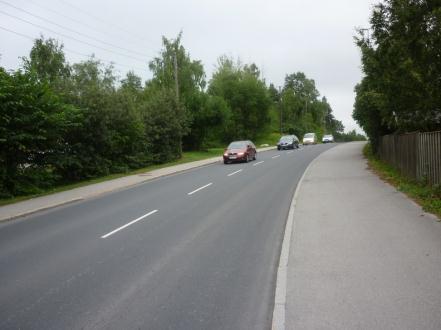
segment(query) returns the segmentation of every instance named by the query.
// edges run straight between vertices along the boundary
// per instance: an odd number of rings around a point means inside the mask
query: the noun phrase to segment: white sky
[[[155,1],[127,0],[123,1],[111,0],[0,0],[0,65],[8,69],[17,69],[21,62],[19,57],[28,55],[33,43],[30,39],[7,32],[4,28],[35,38],[41,34],[58,39],[64,43],[68,61],[74,63],[87,58],[74,53],[89,55],[93,53],[104,62],[116,62],[115,67],[122,77],[130,68],[145,79],[152,77],[146,63],[161,50],[161,35],[172,39],[183,29],[183,44],[193,60],[202,60],[209,80],[220,55],[226,54],[240,59],[244,63],[256,62],[268,84],[282,85],[286,74],[302,71],[310,78],[314,79],[321,95],[327,97],[337,119],[342,120],[346,131],[356,128],[361,131],[351,117],[355,95],[353,91],[355,84],[361,80],[360,53],[353,40],[356,27],[368,27],[372,5],[379,1],[365,0],[266,0],[167,0]],[[39,16],[59,25],[53,25],[34,16]],[[48,28],[65,36],[47,31],[42,27]],[[67,36],[86,42],[86,44],[70,39]],[[21,21],[16,18],[28,21],[41,27]],[[126,49],[134,51],[129,54]]]

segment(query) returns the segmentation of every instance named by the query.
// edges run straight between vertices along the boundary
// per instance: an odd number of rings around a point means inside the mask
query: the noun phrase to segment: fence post
[[[416,149],[415,147],[416,153],[416,177],[417,181],[420,181],[421,179],[421,150],[420,152],[421,144],[420,140],[421,138],[421,134],[419,131],[416,135],[416,144],[415,142]]]

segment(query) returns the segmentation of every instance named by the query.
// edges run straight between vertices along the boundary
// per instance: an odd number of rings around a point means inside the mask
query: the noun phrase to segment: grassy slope
[[[200,151],[184,152],[181,159],[168,163],[157,165],[153,165],[143,168],[127,172],[114,174],[70,184],[60,186],[49,189],[37,194],[22,196],[6,199],[0,199],[0,206],[6,205],[33,198],[51,194],[85,186],[110,180],[126,176],[148,172],[157,169],[200,160],[223,155],[222,154],[224,148],[212,148],[205,151]]]
[[[363,153],[368,160],[369,167],[382,179],[391,184],[417,202],[427,212],[433,213],[441,219],[441,187],[439,186],[432,187],[407,178],[401,175],[398,170],[380,160],[373,154],[369,144],[364,147]]]

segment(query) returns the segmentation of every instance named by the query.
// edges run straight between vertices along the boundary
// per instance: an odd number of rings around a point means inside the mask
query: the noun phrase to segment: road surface
[[[313,159],[333,145],[318,145],[292,151],[270,151],[258,154],[257,160],[246,164],[223,165],[219,163],[155,180],[127,189],[0,224],[0,329],[199,329],[270,329],[271,322],[277,266],[286,218],[295,187],[304,170]]]

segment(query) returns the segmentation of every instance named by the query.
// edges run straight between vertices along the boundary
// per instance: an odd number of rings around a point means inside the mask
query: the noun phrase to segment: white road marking
[[[264,161],[260,161],[252,165],[255,166],[256,166],[262,163],[264,163]]]
[[[295,151],[292,150],[290,151],[288,151],[287,154],[293,153]]]
[[[273,159],[276,158],[280,157],[280,155],[277,155],[272,157]]]
[[[244,170],[243,169],[239,169],[241,170],[238,170],[227,175],[227,176],[231,176],[240,172]]]
[[[157,212],[158,212],[158,210],[154,210],[150,212],[128,223],[106,234],[100,237],[102,238],[106,238],[127,227],[149,216]]]
[[[188,193],[188,195],[191,195],[207,187],[212,185],[212,183],[210,183],[208,184],[203,186],[193,191]]]

